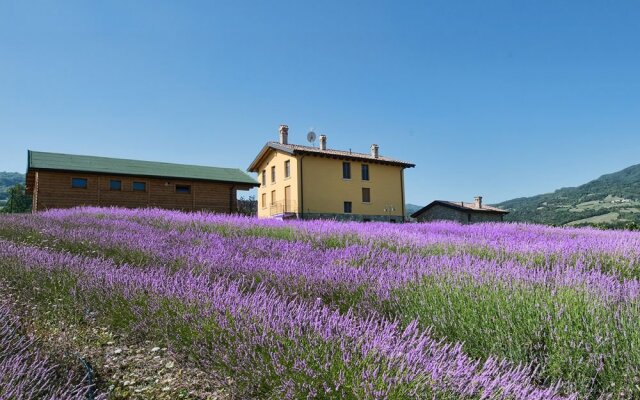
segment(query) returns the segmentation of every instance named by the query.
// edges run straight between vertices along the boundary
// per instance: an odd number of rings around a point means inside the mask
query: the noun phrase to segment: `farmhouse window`
[[[350,162],[343,162],[343,179],[351,179],[351,173]]]
[[[348,214],[352,213],[352,202],[348,201],[345,201],[344,204],[344,213]]]
[[[285,161],[284,166],[285,174],[285,178],[289,178],[290,176],[290,160],[286,160],[288,161]]]
[[[133,191],[138,191],[145,192],[146,190],[146,183],[144,182],[133,182],[132,187]]]
[[[175,189],[176,193],[186,194],[190,194],[191,192],[191,186],[189,185],[176,185]]]
[[[276,171],[275,166],[272,166],[271,169],[271,182],[274,183],[276,179]]]
[[[262,170],[262,184],[263,186],[266,185],[266,170]]]
[[[370,203],[371,202],[370,193],[370,188],[362,188],[362,202],[366,203]]]
[[[72,178],[72,188],[82,188],[86,189],[87,187],[87,179],[85,178]]]
[[[262,208],[266,208],[267,205],[266,200],[266,193],[262,193],[261,199],[262,201]]]
[[[362,164],[361,172],[362,178],[362,180],[367,181],[369,180],[369,165],[365,164]]]
[[[275,198],[276,200],[276,194],[275,190],[273,191],[271,191],[271,205],[274,205],[276,201]]]
[[[115,191],[121,191],[121,180],[110,180],[110,190]]]

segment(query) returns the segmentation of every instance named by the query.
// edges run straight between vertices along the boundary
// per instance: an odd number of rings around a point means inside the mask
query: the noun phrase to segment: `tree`
[[[257,201],[254,195],[247,198],[242,197],[238,201],[238,213],[246,215],[253,216],[257,215]]]
[[[0,211],[4,213],[22,213],[27,212],[31,210],[31,198],[25,194],[25,186],[21,184],[17,184],[8,189],[8,199],[6,204]]]

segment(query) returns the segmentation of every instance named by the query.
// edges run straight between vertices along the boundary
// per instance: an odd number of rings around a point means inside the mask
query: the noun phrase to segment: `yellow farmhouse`
[[[348,220],[404,222],[404,169],[416,165],[379,155],[378,145],[372,144],[370,154],[339,150],[327,149],[325,135],[320,136],[319,147],[288,144],[288,126],[280,125],[280,142],[267,142],[247,170],[257,173],[260,185],[258,189],[258,217],[263,218],[297,218],[306,219],[327,218]]]

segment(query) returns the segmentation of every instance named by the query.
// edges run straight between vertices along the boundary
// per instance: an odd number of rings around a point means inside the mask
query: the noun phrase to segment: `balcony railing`
[[[287,201],[278,201],[270,205],[270,216],[279,215],[292,214],[297,212],[298,207],[296,201],[289,200]]]

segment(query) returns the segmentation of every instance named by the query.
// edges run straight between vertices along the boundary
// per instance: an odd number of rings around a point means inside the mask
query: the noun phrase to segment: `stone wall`
[[[424,212],[417,218],[418,222],[422,222],[442,220],[449,220],[456,221],[462,223],[468,223],[468,213],[448,207],[437,204],[428,210]]]
[[[503,214],[483,212],[472,212],[471,215],[471,223],[480,222],[499,222],[503,221]]]
[[[456,221],[464,224],[468,223],[483,222],[498,222],[502,221],[502,214],[483,212],[463,211],[437,204],[425,212],[424,212],[417,218],[418,222],[422,222],[444,220]]]

